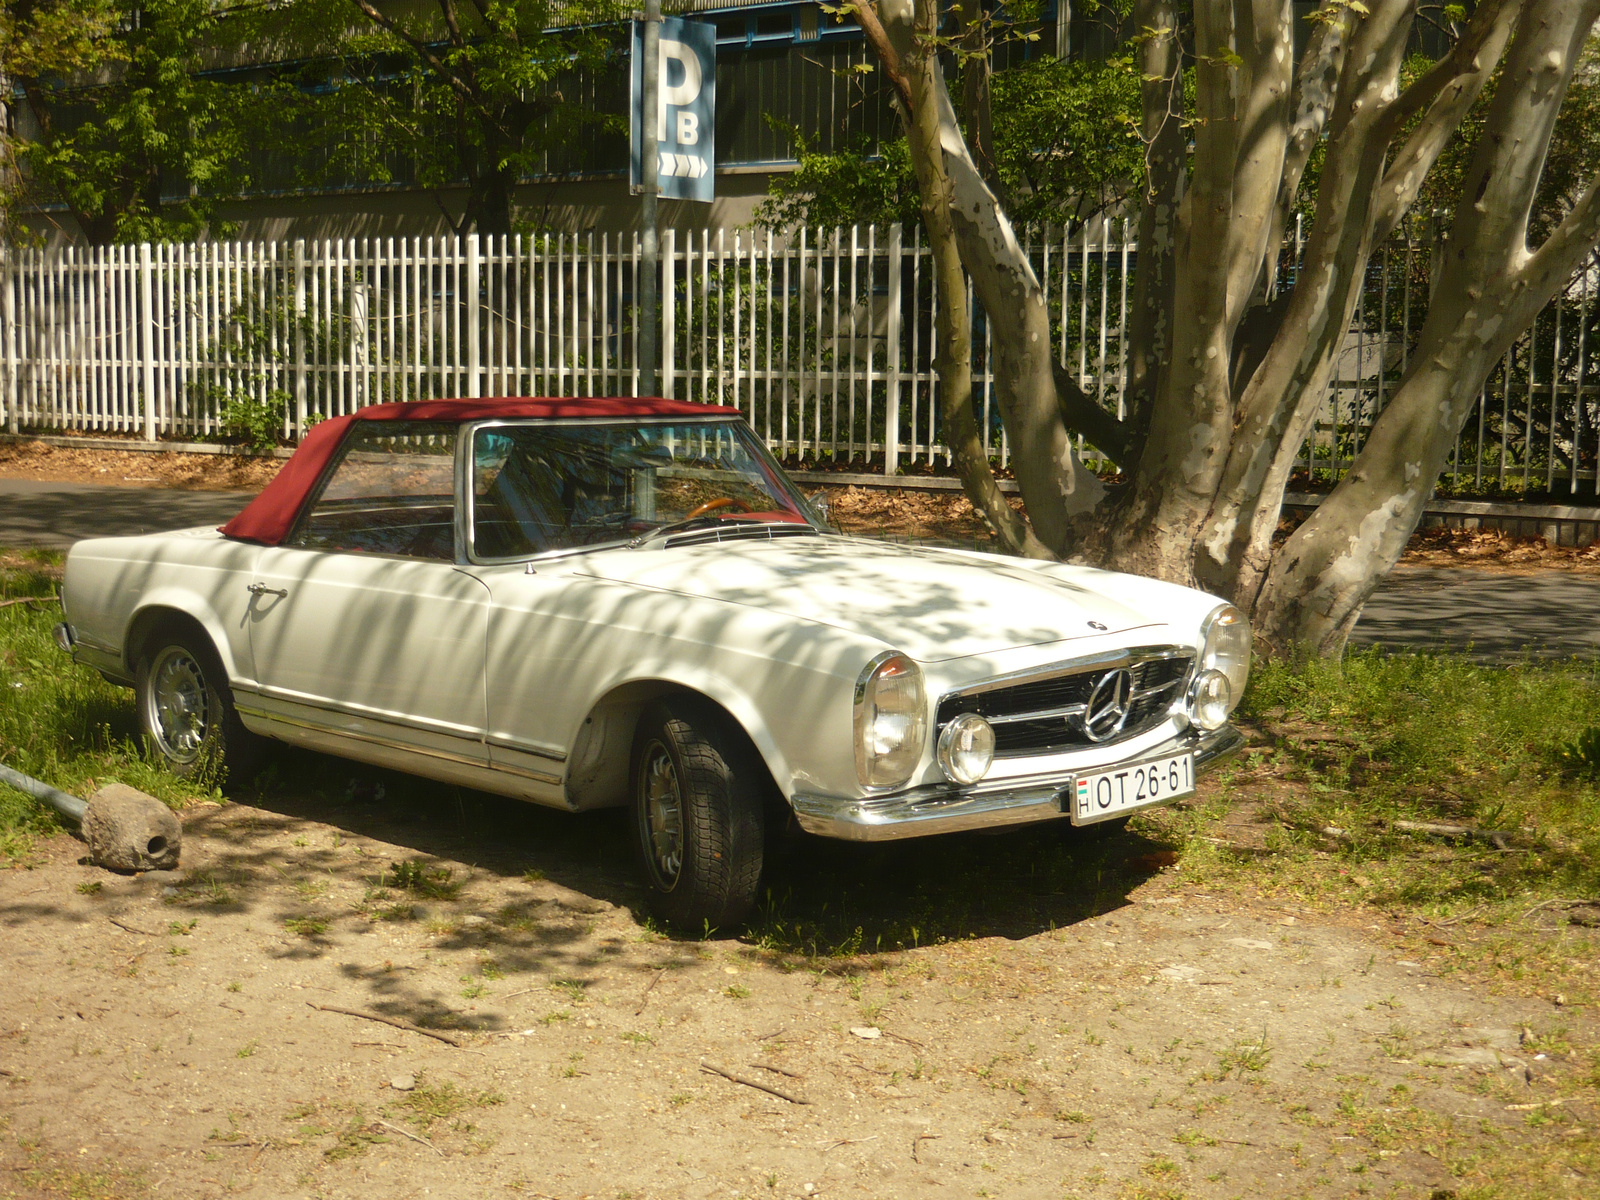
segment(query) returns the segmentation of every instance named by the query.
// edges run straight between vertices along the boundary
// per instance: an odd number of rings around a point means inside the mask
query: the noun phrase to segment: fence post
[[[3,318],[5,330],[5,381],[4,402],[6,410],[6,429],[13,435],[19,432],[20,376],[17,341],[15,288],[16,284],[15,251],[9,247],[0,247],[0,286],[3,290]]]
[[[903,233],[901,224],[893,223],[889,230],[888,257],[888,286],[886,335],[887,345],[887,377],[884,438],[885,452],[885,474],[892,477],[898,473],[901,366],[901,321]]]
[[[480,236],[476,231],[467,236],[466,272],[467,340],[467,398],[478,398],[481,394],[480,373]]]
[[[139,248],[139,295],[140,299],[142,392],[145,423],[144,438],[153,443],[157,438],[155,345],[156,339],[156,323],[152,295],[153,273],[150,242],[143,242]]]
[[[661,232],[664,244],[659,255],[661,275],[659,312],[661,317],[660,358],[658,377],[659,394],[664,398],[675,398],[675,356],[676,350],[675,327],[675,229],[670,227]]]
[[[294,295],[293,308],[294,334],[294,433],[297,440],[304,436],[307,413],[307,372],[305,338],[306,285],[305,246],[304,239],[296,239],[293,248]]]

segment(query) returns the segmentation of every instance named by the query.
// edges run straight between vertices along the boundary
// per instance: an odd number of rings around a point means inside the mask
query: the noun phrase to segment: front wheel
[[[642,715],[635,740],[631,773],[632,813],[636,844],[660,914],[675,926],[686,929],[729,928],[754,905],[762,866],[763,832],[763,767],[742,733],[710,706],[681,699],[654,704]]]
[[[136,687],[138,713],[147,741],[175,775],[188,779],[227,772],[242,779],[259,764],[264,741],[246,730],[233,707],[222,663],[206,638],[186,629],[170,628],[158,632],[148,643],[138,665]]]

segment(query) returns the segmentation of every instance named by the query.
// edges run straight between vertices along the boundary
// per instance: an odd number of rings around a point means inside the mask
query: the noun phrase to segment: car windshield
[[[509,423],[477,428],[473,444],[473,551],[478,559],[516,558],[562,550],[632,542],[665,527],[686,522],[749,521],[811,523],[814,518],[772,458],[740,421],[632,422]]]

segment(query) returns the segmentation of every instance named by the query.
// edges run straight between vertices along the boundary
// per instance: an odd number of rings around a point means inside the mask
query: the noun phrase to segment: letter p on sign
[[[642,130],[652,127],[658,142],[658,181],[662,198],[710,201],[714,196],[714,134],[716,49],[714,24],[665,17],[659,41],[659,110],[651,121],[642,120],[642,21],[633,24],[632,89],[631,190],[637,191],[641,188]]]

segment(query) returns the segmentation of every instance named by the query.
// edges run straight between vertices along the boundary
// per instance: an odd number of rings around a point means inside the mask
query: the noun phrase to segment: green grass
[[[105,683],[95,671],[74,664],[55,644],[50,630],[62,617],[57,603],[9,605],[0,609],[0,762],[71,793],[85,795],[99,784],[114,779],[142,789],[175,806],[213,791],[210,785],[180,782],[155,763],[141,744],[131,692]],[[56,595],[62,556],[58,551],[0,551],[0,600]],[[0,854],[12,859],[27,852],[33,837],[58,828],[50,812],[26,795],[0,784]]]
[[[1244,714],[1270,741],[1235,764],[1201,809],[1152,813],[1151,824],[1167,836],[1186,838],[1185,871],[1229,867],[1271,886],[1448,916],[1481,906],[1519,905],[1600,894],[1600,785],[1595,778],[1596,721],[1600,718],[1600,664],[1577,661],[1486,667],[1452,656],[1363,654],[1348,656],[1341,669],[1319,660],[1297,668],[1274,664],[1257,670]],[[1221,814],[1253,799],[1273,817],[1267,855],[1239,856],[1203,839]],[[1484,836],[1450,839],[1401,830],[1399,820],[1466,827]]]

